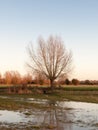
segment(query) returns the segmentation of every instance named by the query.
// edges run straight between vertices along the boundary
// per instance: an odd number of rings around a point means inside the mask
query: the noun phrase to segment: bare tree
[[[33,44],[30,44],[27,49],[29,58],[30,58],[30,63],[29,61],[28,65],[33,72],[41,73],[41,74],[46,76],[50,81],[51,88],[53,88],[53,86],[54,80],[55,80],[62,75],[66,75],[65,76],[71,71],[72,59],[72,55],[71,51],[68,51],[65,47],[62,40],[60,39],[62,38],[55,36],[57,37],[50,36],[46,42],[41,36],[38,40],[38,45],[36,49],[32,48],[34,47]]]
[[[11,84],[12,80],[12,75],[10,71],[6,71],[4,75],[6,85],[7,84]]]

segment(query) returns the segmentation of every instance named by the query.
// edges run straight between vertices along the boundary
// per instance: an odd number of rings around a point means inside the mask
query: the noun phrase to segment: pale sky
[[[67,48],[72,50],[73,54],[73,62],[74,70],[70,78],[87,79],[98,80],[98,59],[97,61],[98,55],[98,0],[0,0],[0,73],[4,74],[3,73],[8,70],[16,70],[23,74],[27,72],[27,68],[26,68],[25,64],[28,58],[27,55],[26,48],[28,44],[32,41],[33,44],[37,44],[36,43],[37,38],[41,35],[46,39],[49,35],[57,35],[61,36]]]

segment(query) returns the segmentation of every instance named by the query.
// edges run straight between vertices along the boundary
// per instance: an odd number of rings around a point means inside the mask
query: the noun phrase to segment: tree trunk
[[[9,95],[11,92],[11,87],[9,85],[8,90]]]
[[[52,90],[54,88],[53,84],[54,80],[52,80],[54,79],[50,80],[50,86]]]

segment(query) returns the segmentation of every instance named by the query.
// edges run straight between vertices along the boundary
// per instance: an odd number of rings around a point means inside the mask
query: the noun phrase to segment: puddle
[[[98,130],[98,128],[96,124],[98,124],[98,104],[90,103],[77,102],[69,101],[56,102],[52,101],[36,99],[31,98],[27,98],[25,101],[27,102],[34,103],[43,103],[49,106],[46,110],[44,109],[33,109],[33,108],[29,110],[30,109],[25,110],[20,113],[19,111],[15,112],[14,111],[0,110],[0,126],[1,124],[6,126],[6,124],[10,126],[8,127],[12,127],[14,128],[16,126],[11,126],[11,124],[16,124],[16,125],[18,128],[19,129],[17,130],[22,129],[26,130],[27,125],[30,129],[32,126],[32,130],[34,129],[47,130],[51,128],[53,130]],[[24,98],[23,98],[20,99],[24,102]],[[56,107],[53,107],[54,106]]]
[[[13,100],[18,101],[26,102],[33,103],[45,104],[49,101],[46,99],[42,99],[28,98],[22,98],[18,97],[14,97],[13,96]],[[12,99],[11,97],[7,96],[0,96],[0,98],[7,99]]]
[[[37,99],[31,98],[27,98],[27,100],[26,101],[30,103],[34,103],[45,104],[49,101],[45,99]]]
[[[0,122],[7,123],[18,123],[23,122],[27,122],[31,119],[26,118],[26,115],[22,113],[18,112],[11,111],[5,110],[0,110]]]
[[[64,108],[69,107],[69,108],[73,108],[73,110],[69,111],[75,115],[73,117],[75,118],[72,120],[77,121],[79,122],[80,121],[86,124],[92,125],[92,123],[98,123],[98,104],[90,103],[77,102],[73,102],[72,101],[68,102],[59,102],[58,104]]]

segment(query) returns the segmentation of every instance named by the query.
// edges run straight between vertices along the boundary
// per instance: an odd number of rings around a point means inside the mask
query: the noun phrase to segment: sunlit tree
[[[60,37],[55,36],[57,37],[50,36],[48,39],[49,40],[44,40],[41,36],[38,40],[38,45],[36,49],[35,50],[33,44],[28,45],[28,50],[27,48],[29,59],[30,57],[30,62],[28,62],[28,65],[31,70],[32,71],[37,73],[41,73],[39,74],[46,76],[50,81],[50,85],[52,89],[54,86],[53,84],[56,79],[62,75],[66,75],[65,76],[71,71],[72,67],[71,68],[72,62],[72,55],[71,51],[69,51],[66,49],[64,44]]]
[[[11,71],[6,71],[4,75],[6,85],[7,84],[11,84],[12,82],[12,75]]]
[[[72,79],[72,84],[75,85],[79,85],[79,80],[77,79]]]
[[[30,84],[32,81],[32,77],[29,73],[25,75],[22,77],[22,79],[21,83],[25,85]]]

